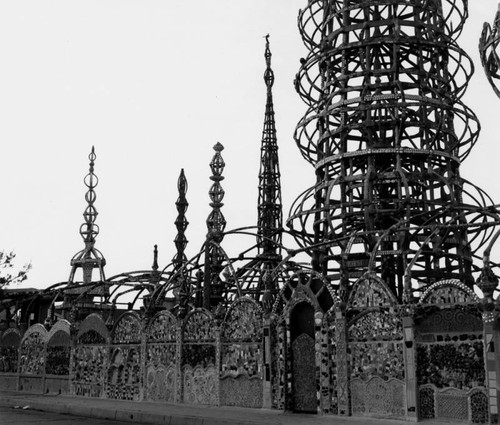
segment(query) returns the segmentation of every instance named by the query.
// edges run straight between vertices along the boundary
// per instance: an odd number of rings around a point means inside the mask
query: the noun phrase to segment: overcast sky
[[[96,245],[107,259],[106,275],[151,268],[153,244],[159,244],[159,260],[163,267],[174,257],[176,183],[182,166],[188,181],[188,256],[198,252],[206,233],[205,220],[209,212],[210,162],[216,141],[225,145],[224,213],[228,222],[227,229],[255,224],[260,147],[265,101],[264,68],[264,36],[269,32],[275,78],[274,92],[285,217],[294,199],[314,181],[314,171],[300,156],[292,137],[295,125],[307,109],[293,89],[293,78],[299,67],[299,59],[307,55],[296,26],[298,9],[308,4],[305,0],[254,0],[247,2],[233,0],[41,1],[0,1],[0,123],[2,203],[0,227],[0,248],[16,251],[20,263],[32,261],[33,268],[26,286],[44,287],[68,279],[71,257],[84,246],[78,231],[85,207],[83,178],[88,171],[88,154],[94,144],[97,156],[95,172],[99,178],[96,205],[100,230]],[[477,45],[483,22],[493,20],[498,0],[471,0],[469,20],[459,43],[473,58],[477,68],[463,101],[477,113],[483,128],[479,143],[462,167],[462,175],[488,192],[500,204],[500,138],[499,133],[500,103],[488,85],[477,56]],[[237,245],[227,240],[229,254],[238,254]],[[251,241],[241,240],[241,250]]]

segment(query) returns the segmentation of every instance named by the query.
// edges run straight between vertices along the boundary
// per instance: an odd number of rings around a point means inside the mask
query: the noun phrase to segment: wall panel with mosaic
[[[482,320],[475,306],[460,306],[437,309],[421,308],[419,319],[416,324],[417,382],[420,402],[419,407],[419,418],[424,419],[436,418],[477,422],[483,422],[488,420],[486,389],[486,375],[484,361],[484,345],[482,329]]]
[[[262,309],[253,300],[242,298],[235,301],[228,311],[222,327],[221,342],[220,400],[220,405],[262,408],[263,392],[263,347],[262,342],[263,334]]]
[[[122,315],[116,323],[112,332],[112,341],[109,351],[109,363],[106,375],[107,383],[106,381],[105,392],[106,398],[114,399],[139,401],[141,397],[142,380],[141,377],[141,343],[142,327],[139,317],[134,313],[126,313]]]
[[[20,346],[22,337],[20,331],[14,328],[10,328],[3,332],[2,336],[0,340],[0,373],[17,373],[18,369],[19,351]]]
[[[145,399],[151,401],[156,401],[175,402],[177,385],[176,380],[177,366],[176,352],[177,354],[177,321],[173,315],[168,311],[164,311],[157,314],[152,320],[148,327],[147,334],[146,357]]]
[[[46,358],[46,375],[68,376],[69,374],[70,359],[71,343],[69,322],[61,320],[57,322],[51,329],[47,337]]]
[[[30,327],[23,336],[21,343],[19,357],[19,389],[25,391],[39,393],[43,393],[43,377],[45,373],[45,351],[47,331],[43,325],[35,324]]]
[[[97,314],[92,314],[85,319],[80,326],[77,336],[75,347],[72,354],[72,372],[70,390],[71,394],[79,396],[100,398],[104,396],[104,389],[106,382],[106,378],[108,359],[108,345],[109,333],[102,319]]]
[[[375,278],[364,278],[354,287],[349,300],[347,314],[349,319],[347,336],[348,342],[347,346],[352,415],[358,415],[404,417],[406,413],[406,397],[404,353],[402,322],[399,314],[396,300],[382,282]]]
[[[182,398],[185,403],[194,404],[217,405],[219,398],[219,387],[217,367],[217,358],[219,354],[217,348],[217,329],[216,324],[211,314],[207,311],[203,309],[195,309],[186,317],[183,328],[182,365]]]

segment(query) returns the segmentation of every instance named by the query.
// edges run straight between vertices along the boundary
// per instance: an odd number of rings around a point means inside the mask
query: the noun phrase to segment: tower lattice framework
[[[345,295],[352,284],[367,272],[379,275],[400,300],[409,300],[429,285],[441,279],[456,278],[470,286],[474,283],[475,257],[491,235],[499,217],[489,196],[461,176],[459,167],[477,141],[480,126],[475,115],[461,100],[473,70],[472,61],[456,42],[467,17],[467,2],[456,0],[311,0],[299,16],[299,30],[309,53],[302,61],[296,80],[296,89],[309,109],[296,127],[295,139],[304,158],[315,167],[316,184],[299,197],[292,208],[288,224],[298,243],[311,255],[313,268],[327,277]]]

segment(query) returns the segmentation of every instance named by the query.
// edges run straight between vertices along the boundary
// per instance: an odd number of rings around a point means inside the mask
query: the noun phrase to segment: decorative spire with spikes
[[[209,191],[211,211],[206,221],[207,225],[207,240],[205,246],[205,265],[203,295],[203,306],[208,309],[216,305],[220,302],[222,293],[222,283],[219,276],[223,268],[222,266],[223,258],[216,244],[220,244],[223,240],[226,221],[221,211],[221,207],[224,205],[222,201],[224,197],[225,193],[220,183],[224,178],[222,175],[225,165],[221,153],[224,148],[219,142],[214,147],[215,153],[211,162],[210,166],[212,173],[211,179],[213,183]]]
[[[179,196],[176,202],[176,207],[178,212],[178,216],[175,222],[177,230],[177,234],[174,241],[177,251],[177,252],[172,261],[174,265],[174,273],[179,272],[184,264],[186,263],[187,259],[184,251],[188,242],[185,236],[185,231],[189,223],[186,218],[185,214],[189,204],[186,198],[187,187],[188,187],[184,172],[184,169],[181,169],[177,184]],[[178,315],[180,318],[184,318],[187,312],[188,299],[190,298],[190,293],[186,275],[184,271],[181,271],[177,277],[179,288],[177,293],[178,311]]]
[[[225,165],[224,161],[221,155],[222,150],[224,149],[223,145],[218,142],[213,148],[216,152],[210,164],[212,175],[210,178],[213,182],[209,192],[212,210],[206,221],[208,230],[207,238],[217,242],[221,242],[223,238],[223,234],[226,225],[226,221],[221,211],[221,207],[224,205],[222,201],[224,197],[225,193],[220,183],[224,178],[222,175]]]
[[[187,181],[184,173],[184,169],[181,169],[177,184],[179,196],[175,204],[178,212],[178,215],[175,224],[177,231],[177,235],[174,241],[177,251],[177,252],[172,261],[174,264],[176,271],[180,269],[186,260],[186,256],[184,252],[188,242],[185,235],[185,231],[189,223],[186,218],[185,214],[189,204],[186,199],[187,185]]]
[[[267,94],[264,123],[261,146],[261,156],[259,178],[258,223],[258,236],[257,236],[259,256],[269,258],[275,259],[280,256],[281,252],[282,224],[282,208],[280,174],[274,110],[273,102],[272,89],[274,82],[274,74],[271,68],[271,53],[269,45],[269,35],[267,35],[265,52],[266,68],[264,75],[264,79],[267,89]]]
[[[89,157],[89,173],[84,177],[84,182],[88,190],[85,196],[87,206],[83,214],[85,221],[80,227],[80,234],[85,244],[85,248],[77,253],[71,260],[72,267],[69,279],[69,283],[74,283],[75,272],[80,267],[83,271],[83,283],[86,284],[92,282],[92,273],[94,269],[99,269],[100,281],[105,281],[104,268],[106,261],[101,252],[94,247],[96,238],[99,233],[99,227],[95,222],[98,214],[94,205],[96,198],[95,188],[98,183],[98,179],[94,172],[94,167],[96,156],[94,147],[93,146]]]

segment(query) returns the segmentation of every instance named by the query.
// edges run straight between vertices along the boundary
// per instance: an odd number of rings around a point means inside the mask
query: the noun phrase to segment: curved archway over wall
[[[332,395],[331,387],[333,363],[334,339],[329,337],[332,331],[324,318],[326,313],[330,311],[339,300],[328,281],[322,276],[312,271],[300,271],[291,275],[280,292],[273,308],[274,317],[270,329],[273,348],[271,366],[272,406],[278,409],[314,413],[336,413],[337,407]],[[307,364],[307,369],[300,370],[300,362]]]

